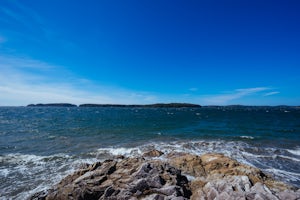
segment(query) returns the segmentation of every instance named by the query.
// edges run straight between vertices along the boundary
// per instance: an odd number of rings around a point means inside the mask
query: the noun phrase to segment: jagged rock
[[[275,199],[295,199],[299,198],[299,194],[297,192],[293,191],[291,187],[281,182],[272,179],[269,175],[265,174],[259,169],[243,164],[221,154],[206,154],[199,156],[182,153],[178,154],[173,154],[169,155],[170,163],[180,169],[184,172],[195,177],[195,179],[191,181],[191,186],[192,194],[191,199],[223,199]]]
[[[201,158],[198,156],[185,153],[176,154],[173,153],[168,156],[170,164],[178,168],[183,171],[183,172],[196,177],[205,176],[206,176],[206,173],[204,168],[202,162]]]
[[[163,152],[156,150],[152,150],[143,154],[144,157],[158,157],[164,154]]]
[[[299,192],[294,192],[289,190],[285,190],[285,191],[278,192],[280,193],[278,195],[279,199],[292,200],[300,199],[300,192],[298,191]]]
[[[154,150],[145,155],[147,159],[142,157],[132,158],[124,158],[99,162],[89,165],[82,165],[79,170],[65,178],[53,188],[45,192],[39,192],[32,196],[31,199],[47,200],[58,199],[89,199],[112,200],[124,199],[165,200],[173,199],[212,200],[240,199],[255,200],[266,199],[293,200],[300,199],[300,189],[297,190],[281,182],[275,180],[258,169],[238,162],[221,154],[205,154],[200,156],[183,153],[172,153],[166,156],[167,160],[156,159],[152,157],[162,154],[158,151]],[[181,173],[181,171],[192,178],[189,179]]]
[[[151,196],[157,199],[174,199],[178,197],[182,197],[182,199],[189,199],[191,192],[186,177],[182,176],[180,170],[176,169],[168,164],[160,161],[146,161],[141,158],[127,158],[121,161],[108,160],[101,163],[97,163],[90,165],[85,169],[80,170],[62,180],[55,188],[49,191],[45,199],[49,200],[54,199],[118,199],[145,198]]]
[[[247,165],[242,164],[232,159],[221,154],[205,154],[201,156],[200,156],[203,166],[207,175],[217,174],[230,175],[235,175],[248,176],[252,183],[254,184],[258,182],[264,181],[267,177],[267,175],[266,175],[258,169]]]
[[[214,174],[222,174],[223,176],[227,176],[231,175],[232,176],[236,175],[241,176],[247,176],[252,184],[259,182],[265,183],[269,187],[271,187],[279,191],[287,189],[293,189],[288,185],[278,181],[276,181],[269,175],[264,173],[259,169],[240,163],[237,161],[221,154],[212,153],[199,156],[185,153],[176,154],[176,153],[168,156],[171,164],[181,170],[185,173],[191,175],[195,177],[208,177]]]

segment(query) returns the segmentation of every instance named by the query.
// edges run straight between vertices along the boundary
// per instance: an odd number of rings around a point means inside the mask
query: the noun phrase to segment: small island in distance
[[[49,103],[45,104],[39,103],[37,104],[30,104],[26,106],[29,107],[77,107],[77,105],[68,103]]]
[[[300,109],[300,106],[279,105],[273,106],[251,105],[253,106],[247,105],[205,105],[203,106],[198,104],[186,103],[165,103],[145,104],[82,104],[78,105],[69,103],[39,103],[37,104],[30,104],[26,106],[29,107],[95,107],[124,108],[138,108],[136,107],[143,108],[213,108],[217,109],[226,108],[234,109],[251,108],[261,108],[265,109],[269,108],[288,109],[286,108]]]
[[[197,104],[183,103],[157,103],[155,104],[133,104],[129,105],[125,104],[82,104],[78,106],[79,107],[136,107],[155,108],[174,108],[191,107],[195,108],[195,107],[199,108],[202,106]],[[77,106],[78,105],[67,103],[50,103],[44,104],[38,103],[40,104],[30,104],[26,106],[29,107],[77,107]]]

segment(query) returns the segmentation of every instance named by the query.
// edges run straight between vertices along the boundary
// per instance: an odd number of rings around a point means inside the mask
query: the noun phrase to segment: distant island
[[[40,104],[30,104],[26,106],[29,107],[77,107],[77,105],[68,103],[50,103],[44,104],[38,103]]]
[[[156,104],[147,104],[143,105],[137,104],[130,105],[120,104],[82,104],[78,106],[80,107],[140,107],[157,108],[171,108],[188,107],[201,107],[201,106],[196,104],[182,103],[158,103]]]
[[[227,105],[223,106],[217,105],[210,105],[202,106],[197,104],[185,103],[166,103],[146,104],[81,104],[77,106],[77,105],[69,103],[47,103],[45,104],[39,103],[37,104],[30,104],[26,106],[29,107],[103,107],[130,108],[134,108],[138,107],[143,108],[202,108],[206,108],[221,109],[225,108],[230,109],[243,109],[247,108],[266,109],[270,108],[281,109],[286,109],[290,108],[295,109],[300,109],[300,106],[276,105],[278,106],[261,106],[241,105]]]
[[[78,106],[80,107],[136,107],[155,108],[180,108],[184,107],[195,108],[195,107],[199,108],[202,106],[197,104],[183,103],[157,103],[155,104],[144,104],[146,105],[140,104],[134,104],[130,105],[122,104],[82,104]],[[26,106],[29,107],[77,107],[77,105],[72,104],[68,103],[52,103],[44,104],[38,103],[40,104],[30,104]]]

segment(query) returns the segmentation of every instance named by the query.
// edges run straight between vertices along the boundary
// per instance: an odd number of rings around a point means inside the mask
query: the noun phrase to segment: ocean
[[[90,163],[111,158],[117,155],[132,156],[138,156],[149,150],[157,149],[166,153],[175,152],[186,152],[199,155],[210,152],[222,153],[246,164],[257,167],[279,179],[300,188],[300,109],[295,107],[257,107],[229,106],[227,107],[176,108],[130,108],[72,107],[0,107],[0,199],[26,199],[36,192],[46,189],[57,183],[64,177],[74,171],[84,163]]]

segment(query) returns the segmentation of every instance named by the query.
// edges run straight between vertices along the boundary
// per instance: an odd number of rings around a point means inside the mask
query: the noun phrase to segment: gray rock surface
[[[37,193],[30,198],[33,199],[47,200],[62,199],[70,199],[87,200],[91,199],[110,200],[130,200],[141,199],[148,200],[152,199],[159,200],[183,200],[187,199],[200,200],[229,200],[234,199],[257,200],[293,200],[300,199],[300,190],[273,179],[256,168],[242,164],[230,158],[220,154],[207,154],[199,156],[188,154],[182,154],[175,153],[166,155],[167,160],[156,159],[163,154],[158,151],[152,151],[143,155],[147,157],[115,159],[83,166],[83,168],[68,176],[50,190]],[[184,174],[194,178],[188,180]]]

